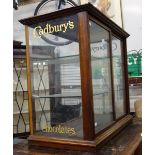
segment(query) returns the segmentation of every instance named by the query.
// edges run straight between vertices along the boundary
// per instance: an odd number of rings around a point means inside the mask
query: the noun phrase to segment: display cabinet
[[[20,20],[21,23],[25,25],[26,41],[27,68],[30,126],[29,144],[48,147],[76,149],[84,150],[85,149],[94,149],[104,143],[124,127],[131,121],[132,117],[129,113],[129,104],[128,87],[126,39],[129,35],[112,21],[90,4],[86,4],[76,7],[70,8],[47,14],[32,17]],[[38,108],[42,112],[38,113]]]

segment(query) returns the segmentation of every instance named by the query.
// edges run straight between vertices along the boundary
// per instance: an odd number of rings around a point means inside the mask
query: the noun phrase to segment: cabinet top
[[[129,34],[120,27],[110,19],[106,16],[90,3],[88,3],[86,4],[74,7],[72,7],[65,9],[53,12],[41,15],[34,16],[27,18],[25,18],[18,21],[24,25],[30,26],[37,23],[43,22],[54,19],[66,16],[74,15],[81,12],[86,12],[92,17],[96,19],[112,30],[115,33],[125,38],[129,37]]]

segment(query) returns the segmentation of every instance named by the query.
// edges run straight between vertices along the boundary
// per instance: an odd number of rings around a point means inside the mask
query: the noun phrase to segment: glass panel
[[[110,67],[109,48],[109,32],[102,27],[91,21],[90,22],[90,32],[91,52],[91,61],[92,73],[93,93],[94,111],[94,115],[95,123],[94,121],[95,129],[95,133],[96,133],[103,129],[113,122],[112,100],[111,87],[111,80]]]
[[[81,89],[80,65],[79,60],[79,47],[77,21],[77,16],[70,16],[64,18],[48,21],[34,25],[29,29],[30,41],[29,39],[30,45],[31,77],[32,93],[35,115],[34,119],[36,128],[35,134],[40,135],[55,137],[68,138],[83,138],[83,129],[82,112]]]
[[[24,135],[25,134],[30,131],[29,130],[27,127],[29,126],[29,114],[28,109],[27,84],[26,64],[26,58],[21,55],[20,54],[21,50],[22,52],[24,51],[25,53],[25,49],[14,49],[14,53],[19,53],[15,55],[14,54],[13,65],[13,130],[14,135],[19,134],[19,133]]]
[[[114,79],[114,83],[115,99],[115,104],[116,118],[118,118],[125,114],[125,108],[124,93],[125,89],[124,91],[124,84],[123,71],[123,67],[124,65],[122,61],[122,49],[121,45],[122,45],[120,40],[114,37],[112,37],[112,53],[113,65]]]

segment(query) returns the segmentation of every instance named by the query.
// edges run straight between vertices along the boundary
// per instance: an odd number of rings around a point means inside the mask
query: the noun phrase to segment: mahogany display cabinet
[[[20,20],[23,25],[25,25],[26,39],[27,72],[29,104],[30,128],[29,144],[34,145],[49,147],[73,149],[85,150],[88,149],[95,149],[103,144],[116,134],[132,120],[132,116],[129,113],[128,77],[127,66],[127,57],[126,38],[130,35],[90,4],[83,5],[62,10],[42,15],[32,17]]]

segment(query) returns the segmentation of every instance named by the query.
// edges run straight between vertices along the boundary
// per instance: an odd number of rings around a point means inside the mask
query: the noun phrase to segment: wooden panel
[[[79,32],[80,50],[80,63],[81,79],[82,97],[83,116],[83,120],[84,138],[86,140],[93,140],[94,138],[94,124],[93,105],[93,97],[92,88],[91,69],[91,59],[90,50],[89,37],[89,33],[88,16],[86,12],[83,12],[78,14],[79,20]],[[89,122],[88,120],[89,118]]]
[[[122,119],[117,122],[111,127],[100,135],[95,139],[95,142],[98,147],[99,144],[99,146],[103,144],[108,141],[111,137],[115,135],[123,128],[128,124],[126,123],[128,123],[132,120],[132,116],[130,115],[125,116],[123,119]]]
[[[114,120],[116,120],[115,104],[115,98],[114,94],[115,96],[114,91],[114,79],[113,64],[112,49],[112,35],[111,30],[109,36],[109,40],[110,46],[109,44],[110,48],[110,54],[109,52],[110,56],[110,63],[111,77],[111,83],[112,97],[112,101],[113,115]]]
[[[125,90],[125,99],[126,113],[129,114],[130,113],[130,109],[129,96],[129,92],[128,77],[128,64],[127,60],[128,60],[127,54],[127,50],[126,39],[124,39],[123,42],[122,51],[123,49],[123,55],[124,61],[123,59],[124,63],[124,76]]]

